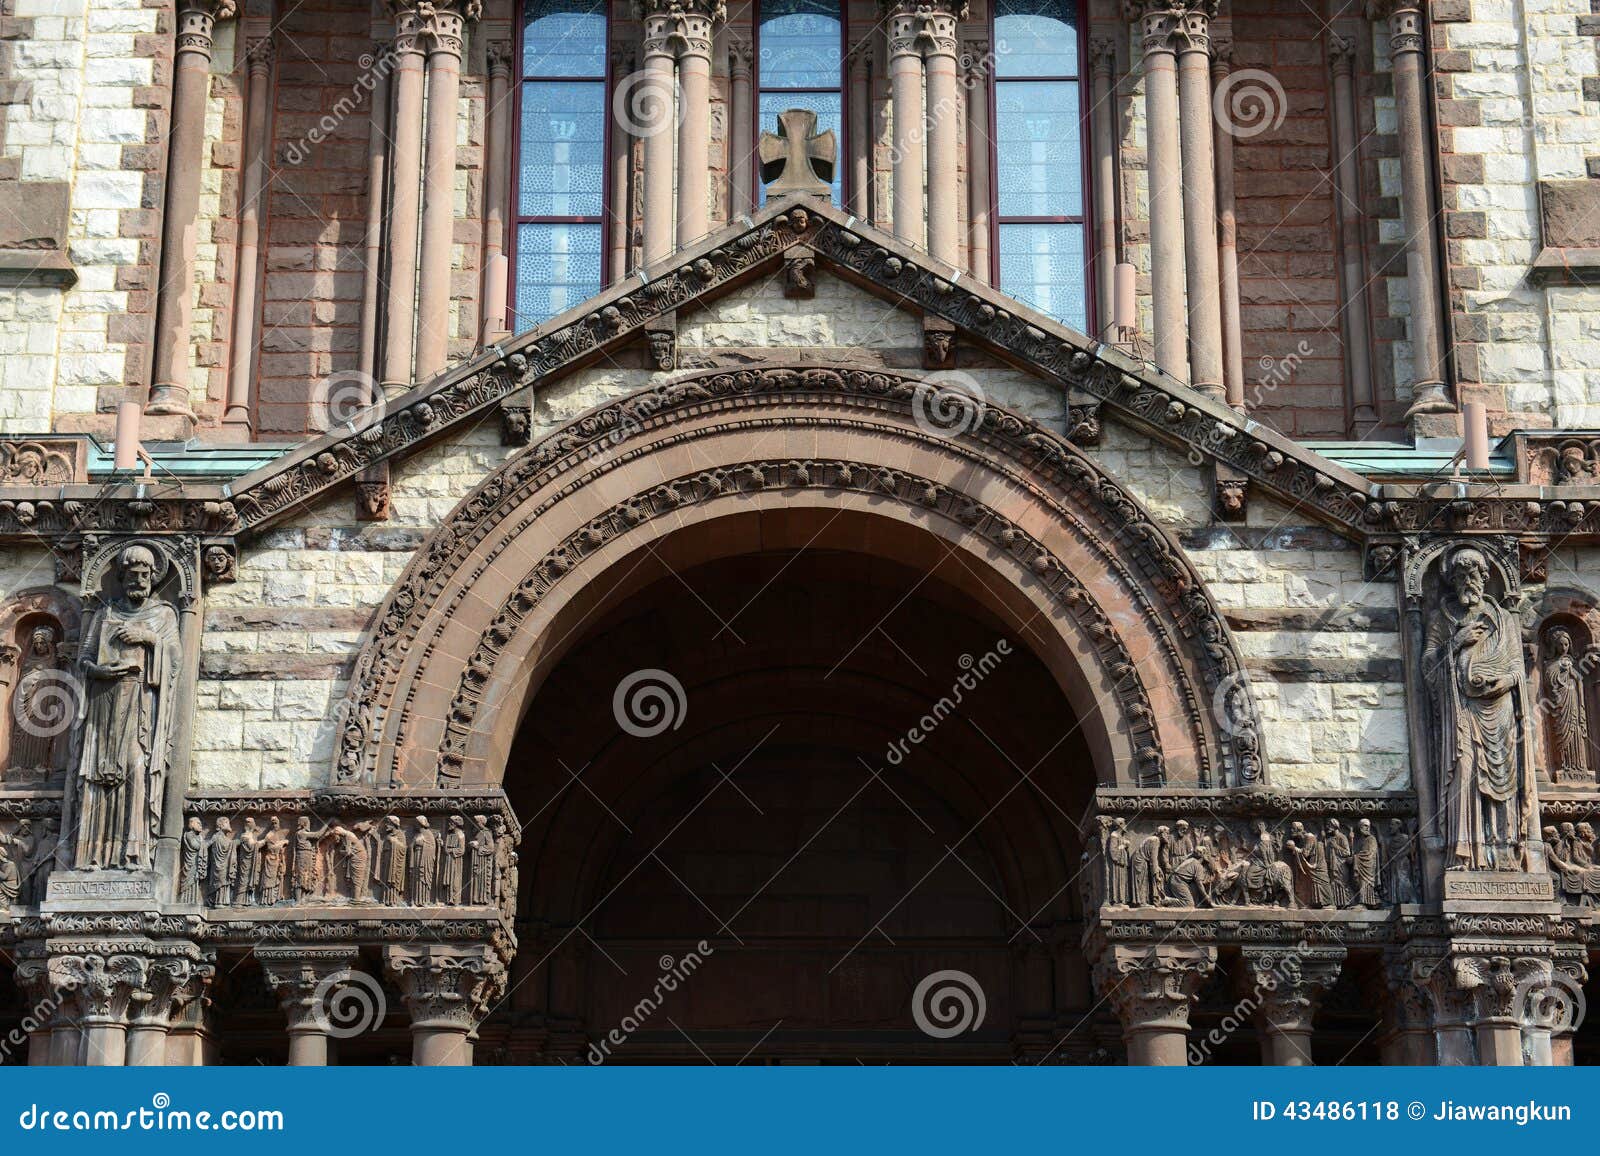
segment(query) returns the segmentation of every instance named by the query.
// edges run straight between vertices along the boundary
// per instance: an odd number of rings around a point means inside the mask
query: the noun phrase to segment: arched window
[[[756,138],[764,131],[775,131],[778,113],[796,107],[817,113],[817,131],[833,130],[840,149],[840,163],[836,164],[832,200],[841,203],[844,148],[843,132],[844,118],[842,79],[844,30],[839,0],[761,0],[756,27],[756,83],[758,88]],[[758,195],[765,202],[764,185]]]
[[[607,27],[604,0],[526,0],[520,48],[514,247],[513,331],[525,330],[591,297],[600,289],[605,237],[604,176],[608,126],[606,87]]]
[[[1087,331],[1088,261],[1084,210],[1080,83],[1081,51],[1078,15],[1073,0],[994,0],[994,211],[998,285],[1005,293],[1078,329]]]

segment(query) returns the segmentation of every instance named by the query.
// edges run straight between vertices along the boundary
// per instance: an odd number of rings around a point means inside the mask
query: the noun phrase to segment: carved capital
[[[252,77],[262,77],[269,74],[275,57],[274,43],[271,37],[259,37],[250,42],[245,52],[247,68]]]
[[[489,43],[486,50],[488,74],[493,79],[508,79],[513,71],[513,49],[510,42],[503,40],[496,40]]]
[[[1246,948],[1242,955],[1243,967],[1240,980],[1248,995],[1258,1002],[1258,1021],[1265,1030],[1287,1033],[1308,1033],[1321,998],[1338,980],[1346,954],[1344,948],[1269,949]]]
[[[1090,39],[1089,50],[1092,74],[1097,77],[1108,77],[1114,75],[1117,55],[1116,40],[1107,36],[1095,36]]]
[[[1509,955],[1479,956],[1454,956],[1451,961],[1451,976],[1456,987],[1471,997],[1475,1020],[1479,1024],[1521,1025],[1531,1020],[1530,1011],[1539,1002],[1541,994],[1553,985],[1553,966],[1550,958],[1535,956],[1514,957]]]
[[[177,9],[176,46],[178,52],[197,52],[209,57],[214,47],[214,32],[216,22],[232,18],[236,12],[235,0],[182,0]]]
[[[359,954],[353,946],[293,946],[258,947],[255,952],[267,981],[274,991],[285,1014],[289,1031],[328,1033],[331,1029],[330,1011],[335,990],[343,987],[357,974],[353,968]]]
[[[150,961],[139,955],[86,953],[52,955],[48,964],[49,983],[58,990],[69,994],[86,1023],[126,1023],[135,998],[148,990]]]
[[[1368,994],[1376,999],[1381,1010],[1386,1033],[1427,1031],[1431,1028],[1429,994],[1426,980],[1419,979],[1414,959],[1402,954],[1390,954],[1381,965],[1369,974]]]
[[[1358,49],[1357,41],[1352,37],[1330,32],[1327,39],[1327,48],[1332,69],[1336,75],[1349,76],[1353,70]]]
[[[728,38],[727,48],[730,78],[735,79],[749,80],[752,74],[753,56],[753,44],[747,36],[733,35]]]
[[[504,963],[491,948],[483,946],[418,945],[386,948],[385,967],[402,992],[414,1028],[473,1031],[505,990],[506,974]]]
[[[1153,1030],[1187,1031],[1190,1007],[1204,980],[1215,969],[1216,949],[1163,945],[1154,947],[1108,946],[1095,968],[1096,981],[1105,998],[1114,1006],[1126,1032]]]
[[[135,996],[134,1022],[165,1026],[189,1004],[202,996],[216,974],[214,965],[181,958],[153,960],[147,971],[145,986]]]

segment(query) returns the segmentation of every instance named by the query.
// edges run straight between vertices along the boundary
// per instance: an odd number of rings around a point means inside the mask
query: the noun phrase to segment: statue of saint
[[[181,841],[179,861],[179,880],[177,894],[177,903],[198,906],[201,902],[201,881],[206,841],[202,821],[197,815],[188,819]]]
[[[1362,818],[1357,823],[1351,862],[1353,901],[1356,906],[1367,908],[1379,907],[1380,848],[1378,838],[1373,831],[1370,819]]]
[[[268,827],[261,844],[260,863],[260,905],[273,906],[282,900],[289,855],[287,834],[283,831],[280,818],[275,815],[270,818]]]
[[[475,906],[490,906],[498,900],[495,891],[495,839],[488,827],[486,817],[476,814],[473,818],[474,830],[469,846],[469,903]]]
[[[122,550],[117,563],[122,592],[94,614],[86,633],[79,667],[84,685],[83,735],[77,773],[77,834],[74,864],[78,869],[150,867],[153,841],[157,832],[174,727],[172,697],[182,668],[178,616],[171,606],[153,597],[158,565],[151,549],[137,545]]]
[[[1132,854],[1132,845],[1127,835],[1126,818],[1118,817],[1107,834],[1104,849],[1105,875],[1104,903],[1113,906],[1124,906],[1128,905]]]
[[[30,772],[47,777],[57,769],[57,753],[71,727],[78,706],[67,676],[60,670],[61,652],[59,632],[53,624],[41,622],[30,631],[27,649],[20,661],[21,672],[12,701],[10,769],[20,772]]]
[[[464,816],[452,815],[448,822],[448,829],[443,843],[442,878],[444,903],[453,906],[462,903],[464,877],[464,868],[467,846]]]
[[[1551,777],[1556,782],[1590,781],[1594,778],[1589,766],[1589,746],[1587,714],[1581,670],[1572,655],[1573,641],[1568,630],[1557,628],[1550,631],[1546,639],[1546,647],[1550,656],[1544,668],[1544,701],[1548,711],[1551,746]]]
[[[1524,842],[1534,798],[1531,772],[1521,735],[1520,698],[1524,673],[1520,623],[1511,611],[1496,604],[1488,595],[1489,565],[1481,550],[1465,545],[1447,555],[1442,573],[1447,587],[1427,624],[1421,667],[1431,694],[1438,744],[1440,775],[1439,805],[1442,810],[1448,869],[1516,870],[1525,867]]]
[[[21,872],[5,844],[0,843],[0,910],[4,910],[19,902],[21,887]]]
[[[426,817],[420,815],[416,820],[415,834],[410,845],[408,870],[409,892],[409,901],[412,906],[431,906],[435,902],[434,887],[439,855],[438,835],[431,827]]]

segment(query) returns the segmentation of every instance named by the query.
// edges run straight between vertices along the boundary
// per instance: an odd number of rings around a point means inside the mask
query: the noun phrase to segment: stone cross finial
[[[790,109],[778,114],[778,132],[762,132],[759,142],[760,174],[770,198],[796,193],[829,199],[837,152],[835,135],[832,130],[816,133],[816,113],[810,110]]]

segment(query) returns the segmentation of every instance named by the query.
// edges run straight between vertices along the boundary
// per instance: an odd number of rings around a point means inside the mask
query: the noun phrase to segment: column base
[[[1448,395],[1445,385],[1442,381],[1428,381],[1413,385],[1413,400],[1405,415],[1407,420],[1422,415],[1455,413],[1456,408]]]

